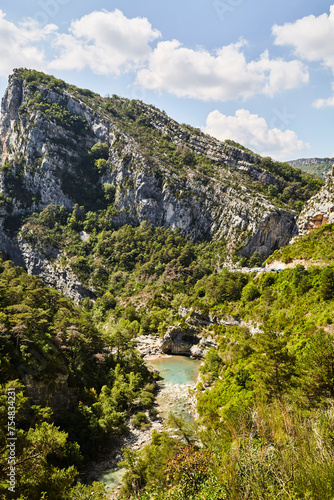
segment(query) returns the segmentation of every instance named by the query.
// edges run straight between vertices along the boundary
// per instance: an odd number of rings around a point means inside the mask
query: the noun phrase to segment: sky
[[[318,0],[206,0],[93,0],[0,0],[0,94],[4,95],[9,74],[17,67],[41,70],[80,87],[88,88],[104,96],[115,94],[155,105],[180,123],[188,123],[221,140],[232,139],[259,154],[283,161],[308,157],[334,157],[334,2]]]

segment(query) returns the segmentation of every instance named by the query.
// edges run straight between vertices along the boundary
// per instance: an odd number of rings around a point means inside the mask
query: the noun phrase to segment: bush
[[[139,400],[142,407],[146,409],[150,408],[153,404],[154,400],[154,395],[150,392],[144,390],[144,391],[141,392],[139,396]]]
[[[97,142],[99,143],[94,144],[90,151],[94,159],[103,159],[107,160],[109,155],[109,148],[107,144],[105,143]]]
[[[260,294],[256,286],[253,282],[250,282],[243,288],[242,293],[242,300],[246,302],[250,302],[254,300],[260,296]]]
[[[138,413],[134,415],[131,421],[131,424],[136,428],[145,429],[149,427],[150,425],[148,418],[145,413],[141,412],[138,412]]]

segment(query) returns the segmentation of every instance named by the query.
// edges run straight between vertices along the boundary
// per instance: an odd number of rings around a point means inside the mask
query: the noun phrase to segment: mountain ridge
[[[288,161],[290,165],[296,168],[300,168],[305,171],[323,179],[326,180],[329,173],[332,168],[334,162],[334,158],[325,157],[323,158],[302,158],[294,160]]]
[[[290,207],[297,208],[321,187],[321,182],[287,165],[263,158],[229,142],[223,143],[187,125],[180,125],[155,108],[140,102],[118,97],[103,98],[86,89],[79,89],[51,76],[31,70],[20,69],[14,71],[3,99],[0,122],[1,152],[0,190],[1,194],[0,206],[1,226],[5,231],[0,239],[1,250],[34,273],[38,273],[39,266],[30,263],[41,261],[40,256],[29,256],[27,242],[23,241],[22,225],[30,214],[41,211],[52,204],[71,210],[77,205],[83,207],[83,218],[91,211],[104,211],[112,227],[118,228],[126,224],[137,226],[146,220],[155,227],[162,226],[180,230],[194,241],[211,240],[226,241],[226,259],[236,254],[248,258],[256,252],[265,257],[290,240],[297,232],[295,213]],[[55,276],[49,283],[57,283]],[[8,240],[8,231],[13,239]]]

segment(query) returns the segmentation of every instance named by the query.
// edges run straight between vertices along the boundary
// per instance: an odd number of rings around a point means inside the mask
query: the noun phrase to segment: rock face
[[[301,158],[296,160],[292,160],[288,162],[291,166],[298,168],[307,165],[320,165],[326,162],[330,161],[334,162],[334,158]]]
[[[26,242],[23,240],[19,240],[18,245],[20,252],[20,258],[22,261],[24,266],[29,274],[40,276],[47,285],[57,288],[62,291],[65,296],[69,297],[72,301],[76,303],[86,297],[92,298],[96,298],[96,293],[92,290],[85,288],[76,277],[69,267],[63,268],[59,263],[59,261],[52,264],[39,252]]]
[[[176,354],[188,356],[199,359],[204,358],[206,351],[211,347],[216,345],[212,335],[207,335],[203,336],[203,329],[217,322],[217,318],[207,316],[199,311],[180,307],[178,313],[181,318],[185,318],[186,325],[182,328],[181,326],[170,326],[167,331],[164,337],[160,342],[159,347],[162,353],[169,354]]]
[[[212,338],[203,338],[199,330],[198,329],[189,327],[184,329],[173,326],[170,326],[160,344],[160,349],[162,353],[167,354],[182,355],[200,359],[204,358],[206,352],[210,347],[216,345]]]
[[[27,393],[35,403],[44,406],[48,406],[52,408],[52,410],[58,413],[67,409],[68,409],[76,403],[78,399],[78,392],[68,386],[68,375],[63,375],[58,373],[56,377],[51,382],[50,380],[46,381],[45,380],[37,381],[33,376],[26,374],[22,376],[25,383]]]
[[[67,85],[41,82],[35,84],[19,69],[9,79],[9,85],[3,98],[0,122],[0,192],[2,196],[0,206],[0,226],[8,230],[12,218],[44,209],[49,203],[72,208],[76,202],[81,206],[88,195],[94,200],[99,200],[105,184],[115,192],[113,223],[115,227],[127,224],[137,225],[146,220],[154,226],[167,226],[179,229],[194,240],[225,238],[232,253],[239,247],[241,255],[251,256],[256,250],[266,256],[289,240],[297,232],[293,214],[273,206],[265,196],[249,186],[279,186],[279,179],[259,166],[260,158],[249,152],[219,141],[196,130],[180,125],[155,108],[139,102],[134,103],[117,97],[119,103],[128,110],[134,106],[136,115],[152,133],[158,152],[163,140],[167,150],[159,155],[144,148],[131,128],[124,126],[125,120],[115,111],[107,112],[106,102],[100,96]],[[55,270],[54,266],[25,246],[22,253],[22,245],[11,246],[5,245],[8,255],[31,271],[43,274],[43,278],[68,294],[64,282],[71,278],[66,270]],[[90,149],[98,142],[105,143],[110,151],[104,169],[93,171],[87,160]],[[168,144],[172,144],[184,162],[178,169],[172,168],[168,155]],[[192,167],[192,155],[200,155],[204,163],[210,161],[210,168],[207,172],[204,167]],[[73,284],[71,293],[81,295],[80,284]]]
[[[327,180],[321,191],[311,198],[305,206],[299,217],[297,222],[298,224],[299,234],[303,235],[312,230],[326,223],[334,223],[334,170],[328,175]]]
[[[191,347],[198,344],[200,342],[200,338],[196,334],[197,332],[195,328],[190,328],[184,329],[172,326],[168,328],[168,329],[163,339],[162,339],[160,347],[162,352],[166,354],[175,354],[189,356],[191,355]]]
[[[254,234],[241,251],[242,256],[250,257],[256,251],[260,254],[268,257],[272,251],[288,244],[291,237],[297,235],[298,230],[294,216],[289,212],[281,210],[270,214],[266,217],[264,221],[260,223],[258,228]]]

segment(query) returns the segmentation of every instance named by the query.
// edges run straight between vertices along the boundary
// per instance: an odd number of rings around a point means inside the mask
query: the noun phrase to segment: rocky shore
[[[195,400],[191,396],[191,390],[195,389],[195,384],[166,384],[161,380],[157,382],[157,390],[155,408],[157,411],[157,416],[153,418],[150,416],[148,411],[145,412],[150,424],[148,428],[144,429],[137,429],[128,423],[129,430],[128,434],[116,440],[108,453],[106,453],[97,461],[92,461],[89,466],[81,475],[82,480],[89,482],[100,480],[103,475],[108,471],[113,469],[117,472],[118,463],[122,460],[123,456],[122,452],[124,448],[130,448],[135,451],[139,450],[151,441],[153,430],[160,432],[166,429],[166,419],[170,411],[176,412],[184,417],[188,414],[195,416]],[[140,352],[146,352],[149,344],[153,346],[151,351],[145,356],[145,360],[148,364],[158,358],[169,358],[170,356],[162,354],[159,350],[155,355],[155,342],[158,340],[153,336],[145,336],[144,340],[140,341],[139,348]],[[109,491],[108,500],[115,500],[119,497],[120,483]]]

